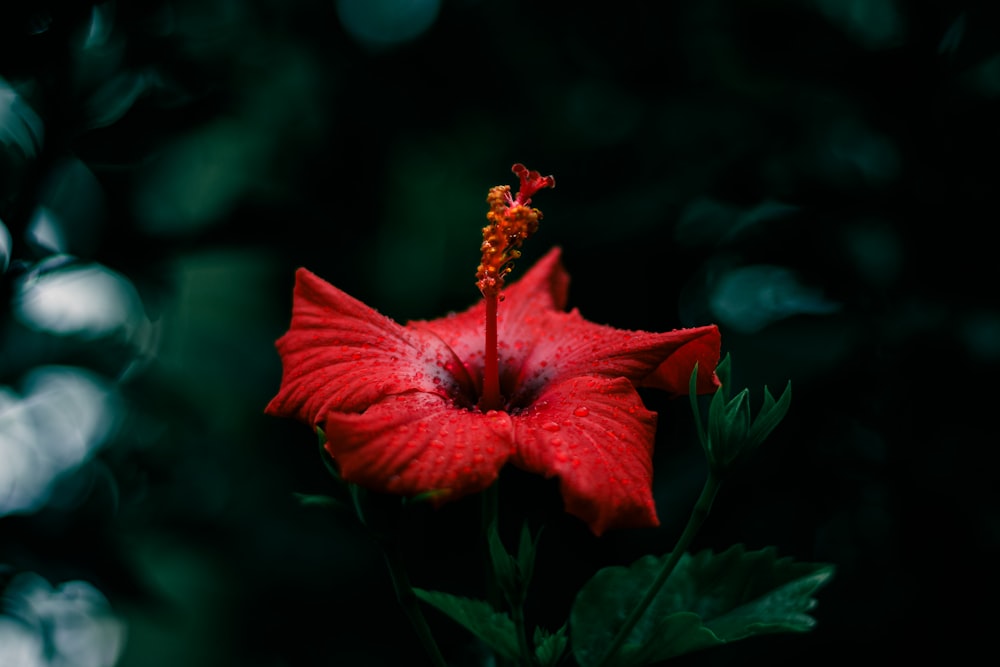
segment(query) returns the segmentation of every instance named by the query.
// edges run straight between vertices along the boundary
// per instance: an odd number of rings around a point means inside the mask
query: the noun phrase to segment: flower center
[[[483,390],[479,405],[482,411],[502,409],[503,398],[500,392],[497,329],[497,311],[505,278],[513,270],[513,261],[520,257],[520,248],[524,240],[537,230],[542,214],[538,209],[530,207],[531,196],[544,187],[555,187],[554,176],[542,176],[538,171],[530,171],[523,165],[518,163],[512,166],[512,172],[519,177],[520,187],[515,197],[511,197],[509,185],[492,187],[486,199],[491,209],[487,214],[489,224],[483,228],[482,258],[477,270],[477,284],[484,297],[486,307]]]

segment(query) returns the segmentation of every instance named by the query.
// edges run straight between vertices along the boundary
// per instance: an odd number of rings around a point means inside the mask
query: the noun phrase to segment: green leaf
[[[698,401],[697,384],[699,366],[697,361],[692,371],[689,382],[689,397],[697,434],[702,447],[707,451],[708,445],[704,426]]]
[[[709,406],[708,425],[707,436],[710,459],[720,464],[724,462],[722,447],[725,441],[725,424],[724,415],[727,399],[721,387],[713,396]]]
[[[724,399],[728,400],[730,390],[731,370],[731,361],[730,354],[728,354],[721,360],[716,369],[716,375],[720,381]]]
[[[831,579],[834,569],[831,564],[797,563],[788,558],[777,558],[773,548],[747,552],[741,544],[718,554],[707,551],[682,556],[676,568],[631,632],[612,664],[618,667],[635,667],[711,646],[767,633],[808,631],[816,621],[807,613],[816,603],[813,593]],[[650,587],[669,555],[659,557],[647,556],[626,567],[611,567],[600,570],[578,593],[570,617],[573,654],[582,667],[590,667],[599,663],[624,620]]]
[[[764,403],[761,410],[749,431],[748,440],[752,447],[756,447],[767,437],[786,415],[789,408],[791,397],[791,382],[790,380],[777,403],[765,385],[764,392]]]
[[[538,543],[540,539],[541,528],[533,539],[530,533],[527,521],[522,526],[517,556],[518,582],[522,590],[522,597],[526,596],[527,589],[532,579]]]
[[[488,602],[456,596],[441,592],[413,588],[414,592],[418,598],[442,612],[464,627],[493,649],[500,656],[509,660],[516,660],[518,656],[518,646],[515,626],[507,613],[496,612]]]
[[[737,458],[741,453],[750,427],[749,389],[744,389],[726,405],[720,417],[723,423],[719,429],[722,435],[722,440],[716,443],[717,459],[722,463],[727,465]]]
[[[534,635],[535,657],[541,667],[553,667],[560,662],[568,642],[566,635],[567,624],[565,624],[554,633],[550,633],[540,627],[536,627]]]
[[[496,521],[492,521],[487,532],[488,547],[493,567],[493,573],[497,584],[508,600],[515,599],[519,588],[517,584],[514,559],[507,552],[500,538]]]

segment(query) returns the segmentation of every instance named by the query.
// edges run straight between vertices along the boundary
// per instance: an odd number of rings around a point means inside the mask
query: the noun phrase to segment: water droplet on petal
[[[589,415],[589,409],[585,406],[578,406],[573,412],[574,415],[578,417],[585,417]]]
[[[559,424],[549,421],[542,424],[541,427],[543,429],[550,432],[559,432],[560,428]]]

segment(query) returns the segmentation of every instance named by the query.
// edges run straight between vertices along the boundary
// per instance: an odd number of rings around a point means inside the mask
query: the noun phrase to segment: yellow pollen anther
[[[487,199],[490,209],[487,215],[488,225],[483,228],[483,241],[481,245],[482,258],[477,270],[477,284],[484,296],[497,296],[504,285],[504,280],[513,268],[512,262],[521,256],[519,248],[526,239],[538,229],[542,214],[538,209],[529,206],[531,194],[544,187],[554,187],[554,178],[550,176],[543,177],[537,172],[530,172],[518,163],[512,170],[521,179],[521,187],[516,197],[511,197],[510,186],[497,186],[490,189]]]

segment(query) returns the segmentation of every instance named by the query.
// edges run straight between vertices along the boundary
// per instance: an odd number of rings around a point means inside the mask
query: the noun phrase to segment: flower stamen
[[[491,210],[486,214],[489,224],[483,228],[483,241],[481,245],[482,258],[477,270],[477,285],[484,296],[498,296],[504,285],[505,279],[513,269],[512,262],[521,256],[520,248],[524,241],[538,229],[542,214],[540,210],[530,207],[531,198],[537,191],[546,187],[555,187],[554,176],[542,176],[536,171],[530,171],[523,165],[518,163],[512,166],[512,172],[519,177],[520,186],[516,196],[512,197],[510,185],[494,186],[489,192],[487,200]]]
[[[500,393],[497,333],[497,310],[506,276],[513,270],[513,261],[521,256],[520,248],[523,242],[538,229],[542,214],[538,209],[530,207],[531,198],[537,191],[546,187],[555,187],[554,176],[543,176],[537,171],[528,170],[523,164],[518,163],[512,166],[512,172],[519,177],[520,185],[516,196],[511,197],[509,185],[497,186],[490,189],[487,200],[491,210],[486,214],[489,224],[483,228],[482,258],[477,270],[477,284],[484,297],[486,304],[483,391],[479,406],[482,411],[502,409],[504,399]]]

